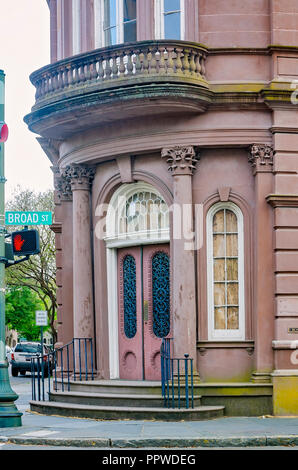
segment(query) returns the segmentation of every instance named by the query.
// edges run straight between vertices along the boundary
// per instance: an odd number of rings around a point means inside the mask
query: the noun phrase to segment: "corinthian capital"
[[[80,189],[89,190],[92,184],[94,178],[95,172],[95,167],[90,167],[86,165],[76,164],[72,164],[65,167],[62,171],[62,176],[71,186],[72,191]]]
[[[58,198],[62,201],[62,200],[67,201],[71,201],[72,199],[72,191],[70,182],[63,176],[59,173],[55,173],[54,176],[54,187],[57,193]]]
[[[173,176],[178,175],[193,175],[196,168],[196,165],[199,160],[199,156],[197,155],[193,146],[177,146],[170,148],[163,148],[161,154],[162,158],[167,158],[167,162],[169,166],[167,170],[171,171]]]
[[[253,172],[255,174],[258,172],[271,172],[273,169],[273,161],[274,151],[272,146],[267,144],[254,144],[250,146],[250,151],[248,159],[252,166]]]

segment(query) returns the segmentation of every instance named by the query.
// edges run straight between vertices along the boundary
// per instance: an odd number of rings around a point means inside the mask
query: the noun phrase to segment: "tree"
[[[35,311],[41,308],[41,301],[34,291],[27,287],[13,287],[8,289],[6,293],[5,314],[6,324],[9,328],[17,331],[22,336],[26,337],[27,340],[32,341],[40,340],[40,327],[35,326]]]
[[[48,315],[48,321],[53,338],[54,344],[57,340],[57,332],[55,326],[55,321],[57,309],[56,292],[56,274],[55,251],[55,236],[48,226],[38,226],[40,241],[40,254],[32,256],[28,260],[6,269],[6,283],[8,288],[17,287],[27,287],[36,293]],[[18,186],[14,192],[11,200],[6,203],[6,210],[21,211],[49,211],[53,212],[54,208],[53,191],[51,190],[37,193],[33,191],[26,189],[25,190]],[[22,228],[14,227],[14,231]]]

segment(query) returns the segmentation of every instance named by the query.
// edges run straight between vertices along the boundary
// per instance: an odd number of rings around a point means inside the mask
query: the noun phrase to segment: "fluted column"
[[[71,164],[64,169],[63,175],[71,185],[73,196],[73,305],[74,327],[74,337],[94,337],[93,291],[92,264],[91,239],[90,195],[90,191],[94,175],[94,169],[85,165]]]
[[[194,359],[194,365],[196,370],[196,294],[194,250],[191,241],[191,235],[193,231],[192,181],[192,176],[194,172],[198,158],[192,146],[182,147],[166,148],[162,149],[162,157],[167,159],[168,167],[173,177],[173,192],[174,198],[173,221],[173,234],[171,242],[172,264],[172,308],[174,353],[175,357],[182,357],[187,354]]]
[[[272,233],[273,221],[273,216],[272,209],[267,205],[266,196],[272,192],[273,178],[273,148],[267,144],[254,144],[250,147],[249,158],[255,179],[255,215],[254,219],[255,235],[255,256],[254,285],[254,338],[255,342],[254,357],[254,371],[252,377],[253,382],[267,382],[271,381],[270,373],[273,367],[273,357],[272,342],[274,335],[274,296],[273,241]]]

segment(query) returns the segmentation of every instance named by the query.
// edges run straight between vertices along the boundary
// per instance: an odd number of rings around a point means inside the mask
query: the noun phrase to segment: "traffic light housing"
[[[23,230],[11,233],[12,247],[14,255],[22,256],[25,255],[31,255],[40,253],[39,235],[37,230]]]

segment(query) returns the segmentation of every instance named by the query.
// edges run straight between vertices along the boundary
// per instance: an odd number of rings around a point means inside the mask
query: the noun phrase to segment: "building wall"
[[[291,360],[290,340],[298,340],[298,334],[294,330],[298,325],[297,307],[298,301],[296,219],[298,207],[297,110],[284,96],[298,76],[297,42],[298,3],[294,0],[250,0],[186,0],[186,40],[203,43],[207,46],[206,79],[213,94],[222,99],[205,110],[195,111],[166,107],[162,100],[154,102],[155,109],[160,109],[163,114],[152,115],[149,100],[142,102],[149,112],[134,117],[134,105],[125,114],[126,102],[121,102],[119,117],[106,115],[101,124],[75,130],[59,143],[58,166],[62,169],[73,163],[96,165],[96,174],[92,186],[92,226],[93,230],[95,323],[98,370],[103,377],[109,378],[109,358],[106,352],[109,346],[106,252],[105,243],[96,237],[96,209],[99,203],[107,203],[120,184],[141,180],[153,184],[170,204],[173,199],[173,179],[161,154],[161,148],[191,145],[199,148],[200,159],[192,180],[192,200],[194,204],[203,204],[205,217],[210,205],[227,198],[241,207],[244,219],[245,269],[245,339],[237,343],[209,341],[207,331],[206,227],[203,228],[203,246],[196,255],[196,284],[197,360],[199,372],[203,381],[269,381],[273,369],[293,370],[298,367]],[[91,50],[99,45],[96,24],[99,2],[74,0],[50,1],[52,62],[75,53]],[[61,201],[57,208],[57,219],[61,224],[61,238],[57,235],[59,303],[58,321],[61,325],[58,342],[64,342],[72,337],[75,323],[71,314],[73,298],[72,243],[68,234],[72,225],[72,202]],[[154,2],[138,0],[138,40],[154,39]],[[254,143],[272,146],[275,152],[273,164],[252,168],[248,149]]]

